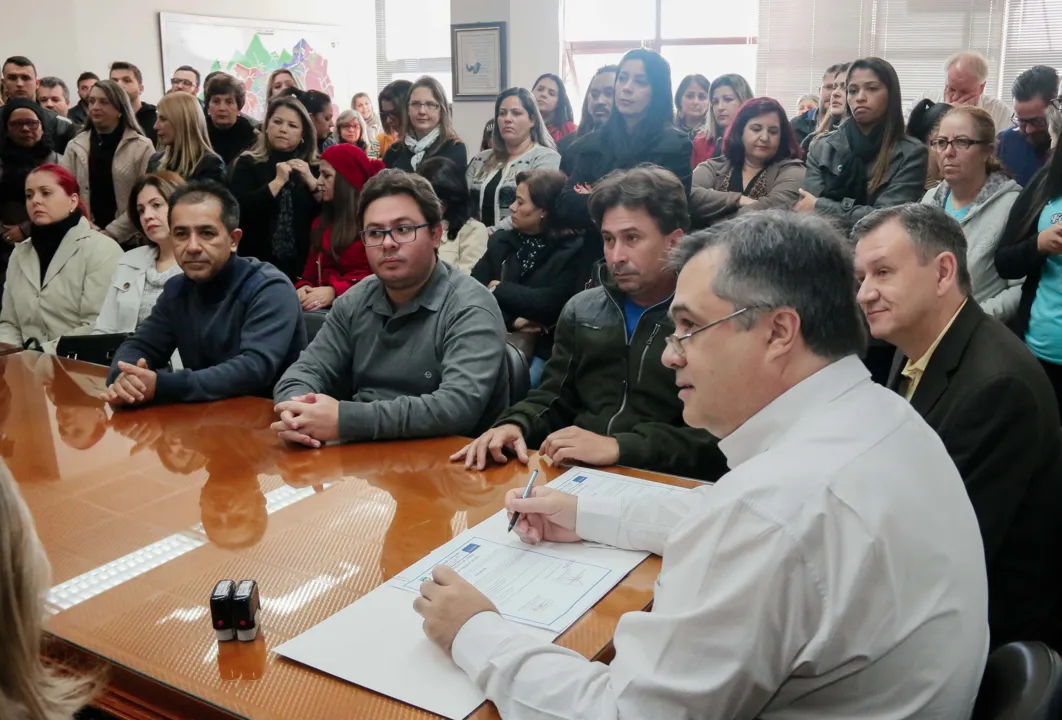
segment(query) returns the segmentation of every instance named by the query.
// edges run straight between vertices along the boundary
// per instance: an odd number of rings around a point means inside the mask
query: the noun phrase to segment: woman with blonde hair
[[[30,720],[52,720],[69,719],[90,700],[97,689],[95,678],[77,677],[51,669],[41,659],[42,619],[45,615],[44,598],[50,583],[50,565],[35,530],[32,518],[7,467],[0,461],[0,584],[0,625],[5,629],[0,638],[0,717]]]
[[[336,120],[336,130],[333,144],[340,144],[344,143],[356,145],[364,151],[369,158],[378,158],[379,150],[379,144],[374,140],[370,140],[371,136],[363,119],[357,111],[348,109],[341,112]]]
[[[693,139],[693,153],[692,162],[693,168],[711,158],[722,155],[724,135],[741,106],[753,96],[752,88],[744,77],[735,73],[718,76],[711,84],[709,90],[710,109],[707,114],[705,123]]]
[[[468,165],[467,149],[454,130],[448,100],[440,83],[432,76],[423,76],[412,85],[407,100],[407,111],[403,114],[398,138],[384,155],[383,160],[387,168],[395,168],[414,173],[422,161],[435,156],[446,157],[463,169]]]
[[[368,132],[368,137],[374,138],[383,131],[383,126],[379,115],[372,105],[371,98],[368,93],[363,92],[359,92],[352,97],[351,105],[351,109],[357,112],[362,119]]]
[[[289,69],[283,68],[278,68],[269,75],[266,86],[266,101],[267,105],[277,95],[287,88],[295,88],[301,91],[303,88],[300,82]]]
[[[240,204],[242,239],[239,245],[239,254],[254,257],[274,265],[294,282],[299,278],[309,250],[311,226],[318,213],[318,203],[315,198],[318,168],[317,138],[314,124],[305,107],[294,97],[281,95],[271,101],[255,147],[236,158],[229,187]]]
[[[226,168],[223,160],[212,148],[202,107],[197,98],[185,92],[171,92],[161,99],[157,108],[157,120],[154,127],[161,150],[152,155],[148,163],[148,173],[167,171],[175,173],[186,180],[214,180],[224,184],[226,180]]]

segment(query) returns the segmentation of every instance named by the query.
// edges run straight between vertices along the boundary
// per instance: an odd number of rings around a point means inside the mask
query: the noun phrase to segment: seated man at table
[[[474,434],[488,427],[506,406],[509,379],[505,362],[505,326],[494,296],[478,282],[436,257],[442,231],[442,207],[430,184],[422,177],[397,170],[384,170],[364,184],[357,218],[372,274],[337,299],[313,342],[277,383],[274,393],[279,420],[272,425],[283,440],[312,447],[331,441],[350,442]]]
[[[114,406],[135,405],[151,402],[197,402],[249,395],[269,396],[272,386],[307,344],[300,301],[290,281],[270,264],[235,255],[240,238],[238,203],[228,190],[214,181],[197,181],[179,188],[170,198],[169,220],[176,259],[184,273],[168,280],[153,310],[116,353],[103,397]],[[175,372],[165,371],[173,351],[179,350],[185,368]]]
[[[540,387],[507,410],[489,431],[451,457],[453,461],[464,460],[466,467],[482,469],[491,458],[504,464],[507,451],[527,463],[529,445],[554,462],[604,466],[616,464],[715,481],[726,469],[715,438],[702,430],[686,427],[682,420],[682,406],[675,387],[675,372],[659,363],[667,335],[674,330],[666,311],[674,293],[676,276],[668,261],[668,252],[683,235],[690,222],[686,195],[679,179],[664,168],[650,166],[612,173],[600,182],[590,197],[590,213],[603,235],[606,266],[599,266],[601,286],[579,293],[566,304],[557,323],[553,353],[546,366]]]
[[[507,509],[521,513],[515,528],[523,542],[574,542],[583,539],[664,556],[651,612],[628,612],[616,626],[612,664],[592,663],[565,648],[533,638],[496,613],[493,603],[449,567],[439,565],[414,602],[428,636],[452,657],[506,717],[593,718],[969,718],[981,679],[988,648],[986,571],[977,520],[958,472],[932,428],[901,398],[873,382],[858,357],[867,342],[855,298],[851,258],[842,236],[823,218],[770,211],[738,218],[683,240],[674,257],[681,270],[671,311],[676,327],[662,361],[675,370],[687,423],[712,432],[733,469],[713,486],[649,497],[583,497],[536,486],[531,498],[520,500],[521,488],[507,494]]]
[[[913,204],[876,211],[855,226],[857,276],[862,280],[858,297],[873,334],[900,349],[888,386],[905,397],[940,437],[962,477],[981,526],[989,583],[989,621],[993,648],[1014,641],[1041,641],[1062,650],[1062,578],[1057,571],[1062,563],[1062,533],[1057,522],[1062,515],[1062,429],[1050,379],[1026,345],[1004,325],[986,314],[972,297],[966,240],[961,226],[940,208]]]

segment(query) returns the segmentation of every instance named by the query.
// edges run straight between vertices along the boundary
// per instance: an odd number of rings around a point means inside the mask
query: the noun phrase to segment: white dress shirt
[[[653,501],[624,502],[615,498],[579,498],[576,530],[582,538],[663,555],[652,611],[624,614],[614,636],[616,656],[610,666],[589,662],[570,650],[529,638],[495,613],[478,613],[461,629],[453,645],[453,657],[507,718],[631,718],[641,720],[699,718],[874,718],[968,718],[979,686],[988,647],[986,570],[978,524],[960,476],[937,435],[900,396],[872,383],[860,360],[848,356],[791,388],[719,443],[732,470],[714,486]]]

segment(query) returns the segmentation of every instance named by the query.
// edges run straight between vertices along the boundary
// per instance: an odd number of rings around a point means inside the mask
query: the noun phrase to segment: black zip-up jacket
[[[515,424],[521,428],[528,447],[536,449],[550,433],[573,425],[618,440],[620,465],[714,481],[726,472],[726,463],[714,437],[705,431],[688,427],[682,420],[683,408],[675,383],[675,373],[660,362],[667,338],[675,329],[667,314],[671,296],[644,311],[629,342],[623,306],[626,299],[607,272],[602,269],[602,286],[581,292],[566,304],[557,324],[553,354],[547,363],[540,388],[532,390],[525,400],[508,409],[494,425]]]
[[[692,179],[692,143],[686,133],[668,124],[641,146],[629,151],[620,146],[627,141],[615,127],[605,126],[578,139],[567,149],[568,159],[562,161],[562,167],[570,167],[569,179],[556,202],[556,217],[560,226],[584,232],[584,242],[579,262],[582,272],[582,282],[590,279],[593,265],[604,256],[600,231],[592,221],[589,210],[589,195],[577,192],[575,188],[582,184],[594,185],[607,174],[618,169],[630,169],[640,164],[647,163],[658,165],[674,173],[682,183],[688,199],[690,194]]]
[[[494,233],[489,240],[486,252],[474,266],[471,276],[485,286],[496,279],[500,281],[492,292],[502,312],[507,329],[511,331],[513,322],[520,317],[539,323],[551,331],[543,334],[535,345],[535,355],[548,359],[553,345],[553,330],[564,306],[578,289],[579,269],[575,260],[582,245],[581,237],[573,236],[560,238],[547,245],[534,268],[525,276],[521,276],[522,270],[515,257],[521,243],[521,234],[512,230],[501,230]]]

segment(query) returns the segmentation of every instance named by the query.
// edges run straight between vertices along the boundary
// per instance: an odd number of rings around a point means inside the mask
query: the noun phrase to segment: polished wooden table
[[[18,481],[52,565],[53,586],[49,596],[49,654],[73,666],[103,662],[108,670],[108,686],[96,706],[122,718],[421,718],[433,715],[282,658],[272,649],[329,617],[459,533],[500,510],[507,489],[525,485],[529,470],[515,463],[472,473],[446,459],[466,441],[459,438],[338,446],[315,450],[287,448],[270,432],[271,402],[245,397],[206,405],[170,406],[113,412],[94,396],[106,377],[104,368],[30,352],[0,356],[0,453]],[[648,559],[556,641],[587,658],[609,659],[611,637],[621,614],[649,607],[660,559]],[[263,598],[262,630],[254,643],[215,641],[206,604],[216,580],[256,578]],[[619,469],[623,473],[691,487],[694,482]],[[534,457],[532,462],[549,480],[562,473]],[[351,652],[374,652],[351,637]],[[489,703],[474,718],[498,717]]]

